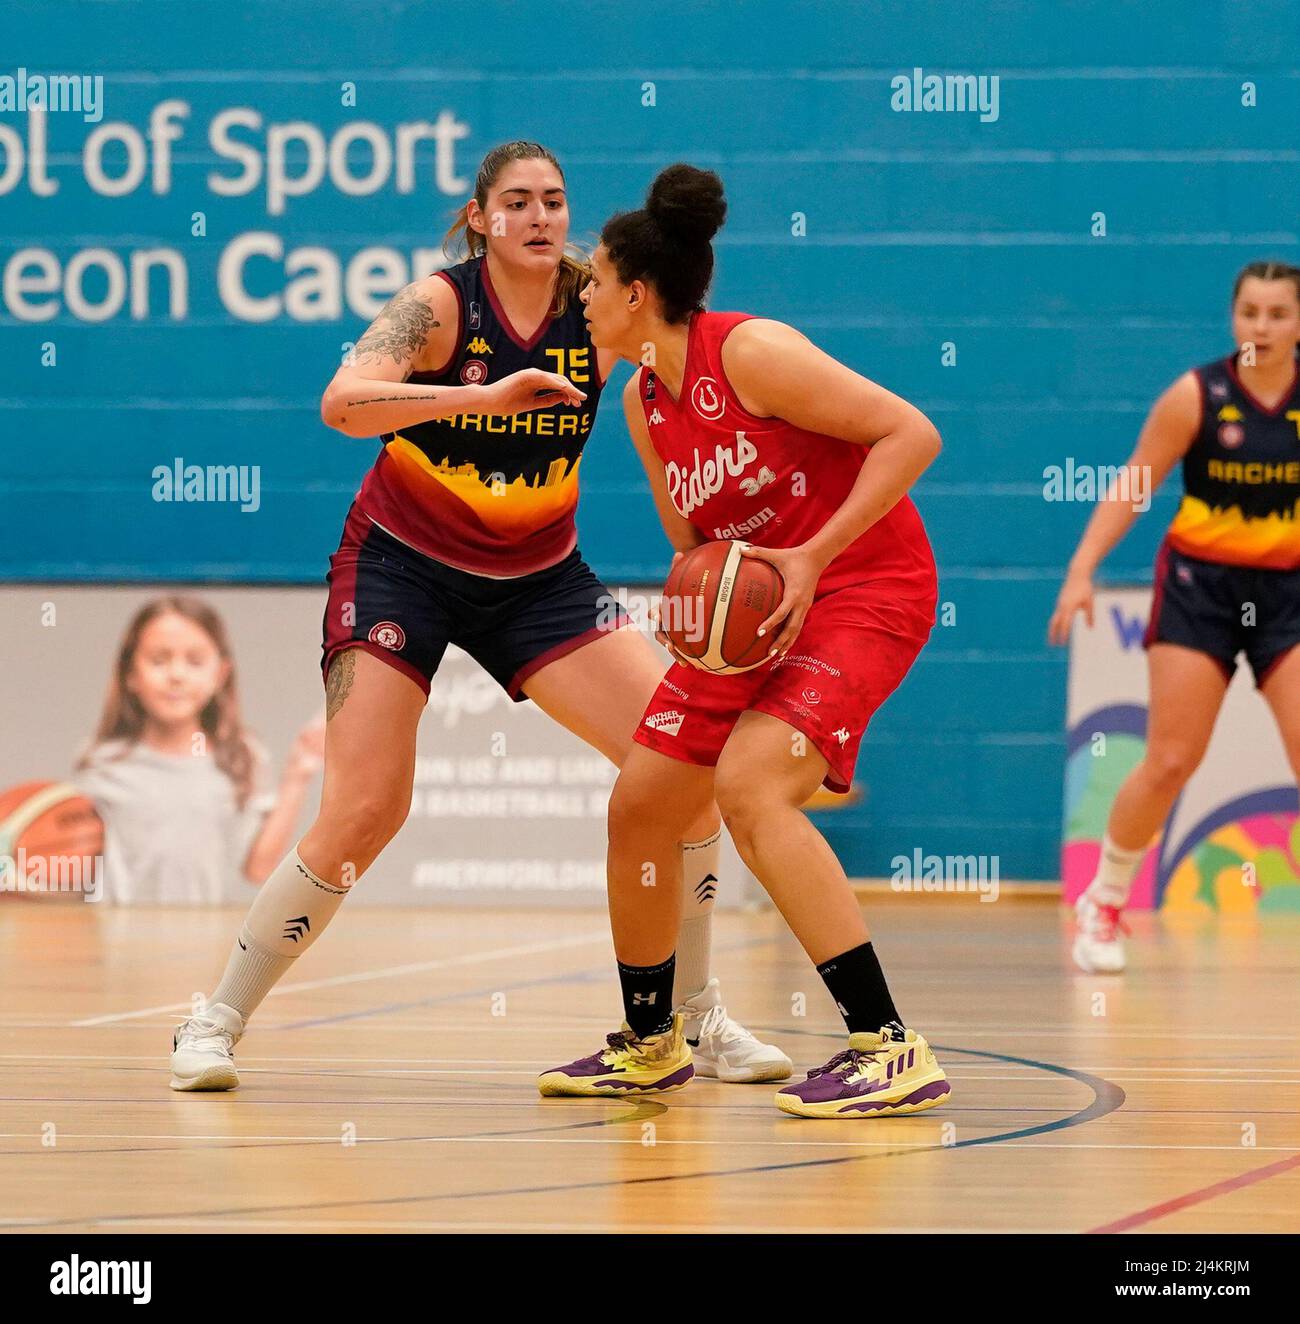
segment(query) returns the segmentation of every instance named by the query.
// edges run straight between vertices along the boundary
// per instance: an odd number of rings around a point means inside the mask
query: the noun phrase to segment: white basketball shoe
[[[233,1059],[233,1047],[242,1035],[245,1023],[239,1013],[227,1005],[215,1002],[201,1014],[187,1018],[175,1031],[170,1062],[172,1074],[170,1086],[173,1090],[194,1091],[221,1091],[237,1088],[239,1080]]]
[[[718,979],[710,979],[704,988],[679,1008],[684,1020],[684,1034],[691,1051],[696,1077],[714,1078],[726,1083],[746,1083],[785,1080],[793,1073],[793,1063],[779,1048],[763,1043],[745,1028],[730,1018],[721,1002]]]
[[[1126,965],[1125,949],[1122,935],[1126,932],[1120,907],[1099,903],[1086,890],[1076,901],[1077,933],[1072,951],[1073,961],[1084,972],[1094,974],[1114,974],[1124,972]]]

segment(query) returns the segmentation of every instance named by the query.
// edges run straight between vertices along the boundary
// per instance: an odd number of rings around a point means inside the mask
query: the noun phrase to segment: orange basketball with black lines
[[[68,782],[32,781],[0,791],[0,852],[11,871],[19,869],[20,862],[29,878],[35,873],[50,880],[71,869],[78,878],[94,867],[104,853],[104,825],[92,802]]]
[[[661,627],[683,659],[699,669],[716,674],[739,674],[761,665],[767,660],[771,637],[759,637],[757,630],[779,605],[784,587],[780,574],[772,564],[740,554],[745,544],[734,539],[704,543],[682,557],[669,575],[660,604]]]

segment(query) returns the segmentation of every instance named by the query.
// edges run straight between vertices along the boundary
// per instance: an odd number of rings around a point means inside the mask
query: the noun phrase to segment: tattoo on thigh
[[[330,664],[326,684],[326,720],[330,720],[340,711],[351,689],[355,673],[356,648],[347,648],[335,655]]]

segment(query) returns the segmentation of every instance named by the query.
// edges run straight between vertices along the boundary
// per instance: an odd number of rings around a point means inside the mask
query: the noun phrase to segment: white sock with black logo
[[[702,842],[682,844],[683,879],[683,908],[676,955],[677,959],[673,991],[674,1004],[679,1006],[704,989],[710,979],[712,919],[718,884],[721,828]]]
[[[349,889],[325,883],[304,865],[295,847],[261,886],[244,922],[225,971],[208,1003],[222,1003],[235,1009],[245,1021],[302,952],[314,942],[341,905]]]

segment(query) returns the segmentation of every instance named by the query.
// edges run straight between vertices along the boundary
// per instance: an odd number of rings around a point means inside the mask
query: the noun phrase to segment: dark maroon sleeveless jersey
[[[603,385],[579,300],[572,298],[563,314],[547,318],[528,340],[521,338],[510,324],[492,287],[485,257],[468,260],[438,273],[456,291],[459,318],[455,353],[438,372],[411,374],[408,380],[417,384],[459,386],[491,383],[530,367],[564,374],[587,396],[582,406],[557,405],[512,416],[468,412],[408,426],[382,438],[384,447],[358,493],[357,506],[375,524],[426,555],[462,570],[495,577],[518,577],[559,563],[576,545],[575,515],[580,458],[593,425]]]

